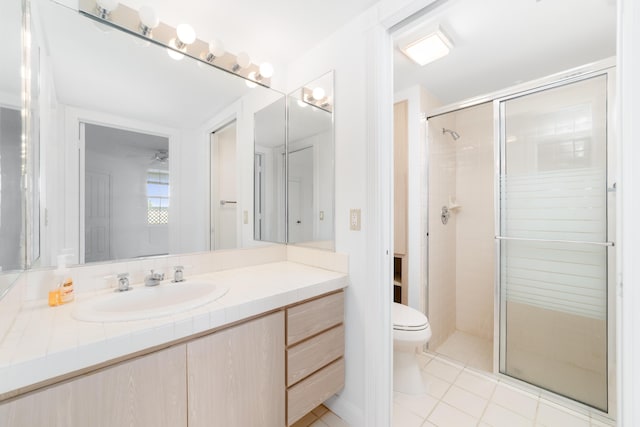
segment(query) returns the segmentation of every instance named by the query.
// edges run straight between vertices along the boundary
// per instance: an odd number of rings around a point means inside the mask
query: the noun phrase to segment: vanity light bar
[[[139,12],[121,3],[109,13],[108,17],[101,17],[97,10],[97,0],[79,0],[79,12],[87,17],[98,21],[104,24],[116,27],[133,35],[154,43],[183,55],[191,57],[206,64],[249,80],[255,84],[270,88],[271,81],[270,77],[263,76],[259,79],[252,79],[250,75],[255,76],[260,75],[260,69],[257,64],[249,63],[244,67],[238,65],[238,59],[244,59],[225,51],[221,56],[212,57],[209,48],[209,44],[197,38],[191,43],[183,46],[179,49],[175,47],[175,40],[177,36],[176,29],[162,22],[153,28],[152,34],[148,31],[147,35],[141,34],[140,29],[141,22]]]
[[[301,100],[306,103],[331,113],[333,109],[332,101],[326,96],[321,97],[319,100],[314,97],[314,89],[305,87],[301,87]],[[317,87],[315,90],[317,91]]]

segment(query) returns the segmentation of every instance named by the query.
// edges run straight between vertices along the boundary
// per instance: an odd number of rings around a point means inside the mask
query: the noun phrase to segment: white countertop
[[[173,315],[148,320],[102,323],[78,321],[71,316],[75,302],[56,307],[49,307],[45,300],[26,303],[21,309],[11,329],[0,344],[0,397],[7,398],[17,393],[22,388],[147,349],[232,323],[240,320],[342,288],[347,287],[347,274],[309,266],[288,261],[284,261],[185,277],[186,279],[207,280],[228,287],[229,291],[221,298],[198,308]],[[82,294],[76,297],[76,302],[102,293],[114,291],[110,289],[88,294]]]

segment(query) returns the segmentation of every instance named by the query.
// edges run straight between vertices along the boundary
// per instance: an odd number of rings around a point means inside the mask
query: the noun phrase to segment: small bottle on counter
[[[73,281],[71,278],[67,278],[63,283],[61,287],[60,288],[60,299],[62,304],[67,303],[73,301],[74,297],[73,286]]]

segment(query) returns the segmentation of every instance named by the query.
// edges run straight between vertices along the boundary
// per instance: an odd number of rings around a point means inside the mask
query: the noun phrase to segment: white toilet
[[[393,303],[392,313],[393,319],[394,363],[394,391],[410,394],[424,394],[426,390],[420,372],[419,362],[415,351],[422,348],[429,340],[432,334],[427,317],[419,311],[405,305]]]

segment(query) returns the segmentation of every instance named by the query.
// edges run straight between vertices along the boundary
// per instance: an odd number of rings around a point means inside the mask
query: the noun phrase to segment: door
[[[85,262],[92,262],[105,261],[110,259],[110,233],[111,211],[111,175],[104,173],[86,171],[85,182],[86,193],[85,194]]]
[[[500,101],[500,205],[499,240],[501,317],[500,372],[605,411],[608,407],[608,268],[613,253],[610,248],[607,205],[609,191],[607,164],[607,74]]]
[[[236,166],[236,127],[235,121],[211,134],[210,183],[211,217],[210,221],[211,237],[211,250],[228,249],[233,249],[238,247],[237,217],[238,211],[236,177],[237,173]]]
[[[314,159],[313,146],[289,152],[288,191],[287,195],[288,215],[288,243],[306,242],[313,240],[314,224],[314,202],[313,198],[314,180]]]

